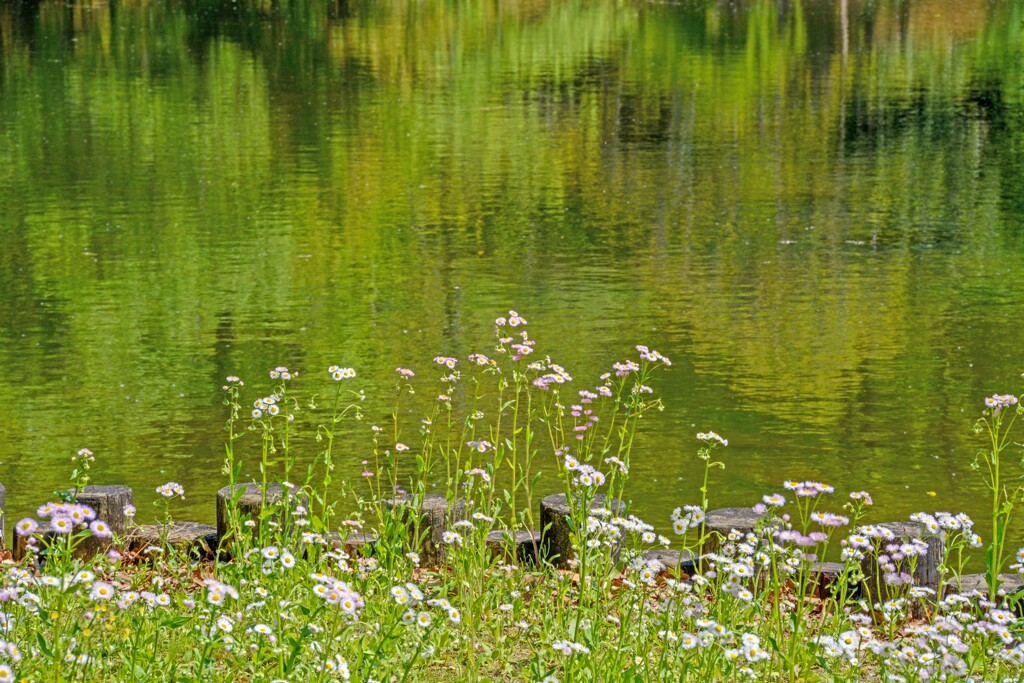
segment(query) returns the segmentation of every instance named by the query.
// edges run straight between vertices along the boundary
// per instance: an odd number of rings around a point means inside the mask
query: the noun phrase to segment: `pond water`
[[[644,425],[630,483],[637,511],[665,529],[672,507],[697,501],[696,430],[714,429],[731,440],[712,494],[717,505],[749,505],[790,478],[814,478],[874,494],[879,519],[939,508],[984,515],[984,486],[969,466],[982,441],[971,429],[986,395],[1020,389],[1024,314],[1024,2],[1017,0],[605,1],[217,0],[16,1],[0,3],[0,472],[8,491],[8,519],[18,519],[67,481],[72,453],[86,445],[97,454],[95,481],[134,485],[142,517],[152,517],[153,486],[176,479],[189,491],[180,515],[210,521],[223,456],[225,375],[240,375],[256,394],[270,390],[266,371],[280,364],[300,371],[305,392],[321,390],[330,363],[357,367],[370,422],[387,419],[396,364],[428,374],[432,356],[487,351],[493,319],[513,307],[526,317],[539,346],[587,385],[637,343],[651,344],[675,361],[654,383],[667,407]],[[359,476],[366,436],[345,446],[341,473]]]

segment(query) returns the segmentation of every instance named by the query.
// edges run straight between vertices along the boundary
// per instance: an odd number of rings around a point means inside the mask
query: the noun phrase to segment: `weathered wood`
[[[144,551],[151,546],[163,549],[169,547],[197,559],[212,559],[218,546],[218,533],[214,526],[194,522],[183,521],[170,523],[165,529],[164,525],[144,525],[131,531],[127,540],[128,549],[138,551]]]
[[[120,485],[94,485],[86,487],[75,496],[75,502],[90,507],[95,513],[96,519],[105,522],[116,537],[123,537],[127,534],[129,516],[124,512],[128,506],[134,506],[134,496],[131,487]],[[101,538],[90,535],[79,542],[72,554],[77,558],[85,560],[99,554],[108,552],[113,546],[114,538]],[[38,537],[33,542],[40,550],[58,536],[49,531],[49,521],[44,519],[34,537]],[[30,537],[15,536],[11,554],[16,561],[23,560],[28,550]]]
[[[447,555],[447,546],[443,541],[444,533],[448,530],[449,522],[453,523],[464,518],[466,513],[465,501],[457,501],[449,508],[447,497],[439,494],[425,494],[417,507],[417,499],[407,493],[391,499],[384,500],[385,505],[390,509],[402,512],[404,522],[412,533],[416,528],[417,518],[419,523],[418,532],[421,538],[417,548],[421,566],[434,567],[444,565]]]
[[[697,573],[700,559],[698,555],[689,551],[685,551],[655,548],[643,552],[643,558],[647,561],[657,561],[666,567],[661,574],[672,575],[678,574],[688,576],[692,576]]]
[[[101,520],[107,524],[114,535],[122,538],[127,534],[129,517],[126,513],[126,508],[134,506],[134,494],[130,487],[122,485],[89,485],[75,495],[76,502],[92,508],[96,514],[96,519]],[[113,539],[90,536],[81,541],[80,545],[75,550],[75,556],[83,559],[107,552],[113,545]]]
[[[12,559],[17,562],[21,562],[30,553],[30,544],[32,548],[31,552],[36,552],[52,538],[52,534],[45,533],[43,536],[45,540],[41,545],[36,537],[27,537],[16,535],[12,538],[13,542],[11,549],[12,555]]]
[[[495,530],[488,533],[487,544],[491,551],[492,556],[514,564],[524,565],[528,564],[537,565],[538,561],[541,536],[540,532],[532,530],[518,530],[514,532],[507,530]]]
[[[216,527],[218,535],[221,540],[225,539],[230,531],[229,506],[235,491],[244,490],[237,502],[237,521],[243,532],[250,528],[244,523],[249,520],[255,523],[251,528],[252,533],[257,534],[261,531],[260,518],[264,501],[264,496],[260,484],[253,482],[220,488],[217,494],[216,509]],[[306,504],[306,497],[302,496],[297,486],[288,491],[287,501],[281,485],[277,483],[268,483],[265,498],[266,506],[276,506],[284,504]],[[285,518],[285,511],[283,508],[273,516],[273,521],[281,524]]]
[[[540,505],[541,541],[540,553],[542,558],[561,568],[568,567],[575,556],[572,541],[571,510],[564,494],[553,494],[542,499]],[[624,510],[625,504],[610,498],[606,506],[606,494],[597,494],[591,505],[591,509],[606,508],[612,510],[613,514],[619,514]]]
[[[986,574],[966,574],[959,577],[952,577],[944,582],[944,595],[958,593],[970,593],[976,591],[988,596],[988,587]],[[1017,574],[999,574],[1000,583],[999,594],[1008,595],[1024,589],[1024,576]]]
[[[811,568],[808,579],[808,589],[810,593],[820,598],[832,596],[837,588],[837,581],[845,569],[845,564],[834,562],[818,562]],[[851,593],[857,586],[851,585],[849,589]]]
[[[342,550],[351,557],[362,553],[364,548],[368,547],[372,547],[377,540],[377,536],[371,533],[353,532],[346,534],[343,541],[342,536],[339,532],[330,532],[327,537],[328,545],[334,550]]]
[[[940,536],[927,532],[925,526],[918,522],[893,522],[874,525],[891,530],[894,538],[881,541],[879,554],[870,549],[861,563],[864,579],[862,585],[862,591],[871,603],[879,603],[895,597],[904,597],[909,586],[902,584],[890,585],[886,580],[886,572],[879,562],[880,556],[889,557],[895,566],[897,575],[910,574],[911,561],[907,558],[892,561],[893,553],[898,553],[899,545],[917,539],[926,543],[927,551],[915,557],[912,575],[913,585],[934,591],[933,597],[922,602],[933,603],[941,598],[940,574],[938,569],[944,553],[944,542]],[[912,599],[909,612],[915,618],[924,617],[926,610],[920,599]]]
[[[761,518],[752,508],[724,508],[712,510],[707,513],[701,526],[704,543],[702,549],[702,554],[715,553],[720,551],[724,544],[728,542],[729,535],[734,531],[745,536],[755,531],[756,526]]]

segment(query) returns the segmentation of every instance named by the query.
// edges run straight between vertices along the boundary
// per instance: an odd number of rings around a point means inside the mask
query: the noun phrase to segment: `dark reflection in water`
[[[2,466],[12,516],[24,514],[66,478],[71,453],[87,445],[99,455],[97,478],[134,485],[144,511],[156,484],[178,479],[190,493],[184,513],[212,519],[212,492],[220,483],[225,415],[219,388],[229,373],[245,377],[255,397],[269,389],[266,371],[280,363],[303,371],[299,389],[320,393],[328,364],[355,365],[367,394],[367,423],[387,419],[396,364],[416,368],[429,397],[430,357],[487,349],[491,319],[511,307],[524,313],[540,346],[587,385],[636,343],[650,343],[677,361],[658,381],[667,409],[645,424],[632,473],[638,512],[663,523],[672,507],[696,499],[695,431],[712,428],[731,439],[713,503],[748,505],[789,478],[819,477],[845,490],[866,488],[894,515],[922,509],[962,509],[981,516],[983,487],[969,465],[980,443],[970,430],[985,395],[1019,387],[1024,213],[1024,3],[1017,1],[643,3],[536,0],[516,3],[278,2],[180,2],[9,2],[0,6],[0,327]],[[363,424],[345,446],[341,473],[357,476],[370,443]],[[311,410],[296,423],[305,464],[316,451]]]

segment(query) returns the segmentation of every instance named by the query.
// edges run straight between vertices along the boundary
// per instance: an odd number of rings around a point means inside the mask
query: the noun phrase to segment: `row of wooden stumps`
[[[221,488],[216,500],[216,526],[186,521],[162,525],[133,525],[126,511],[135,504],[132,488],[120,485],[86,486],[76,497],[77,502],[92,507],[118,537],[126,538],[129,551],[160,551],[161,542],[200,559],[212,559],[217,552],[220,540],[230,532],[228,509],[234,496],[239,520],[260,520],[263,505],[282,505],[285,493],[279,484],[269,484],[265,495],[258,484],[252,483]],[[570,508],[563,493],[544,497],[540,504],[540,531],[491,531],[486,541],[495,556],[516,564],[538,564],[541,558],[560,568],[568,567],[574,557]],[[964,575],[956,586],[939,587],[940,568],[944,547],[941,537],[925,533],[924,525],[914,522],[895,522],[878,525],[892,530],[896,544],[918,538],[927,544],[927,553],[918,557],[913,572],[914,585],[940,593],[984,588],[984,575]],[[422,539],[418,548],[421,566],[442,566],[446,560],[445,532],[456,522],[466,518],[467,509],[461,502],[450,506],[444,495],[426,494],[420,502],[418,528]],[[750,508],[725,508],[708,512],[704,521],[705,553],[719,552],[722,541],[735,531],[744,536],[755,531],[760,517]],[[701,566],[701,558],[686,551],[655,549],[646,551],[644,559],[660,561],[668,572],[692,575]],[[820,595],[827,594],[844,569],[840,563],[820,562],[815,565],[811,583]],[[376,541],[373,534],[352,533],[343,538],[334,533],[329,542],[353,552]],[[110,539],[86,538],[75,552],[82,559],[110,550]],[[408,509],[407,524],[415,526],[414,499],[406,495],[385,501],[392,509]],[[877,585],[879,568],[875,558],[869,557],[861,564],[865,586]],[[11,550],[15,561],[25,557],[30,539],[15,535]],[[595,509],[601,507],[621,509],[621,504],[598,494],[591,505]],[[1003,575],[1005,590],[1012,591],[1024,587],[1024,578]],[[4,520],[6,488],[0,483],[0,521]],[[0,523],[0,547],[7,547],[3,533],[5,524]]]

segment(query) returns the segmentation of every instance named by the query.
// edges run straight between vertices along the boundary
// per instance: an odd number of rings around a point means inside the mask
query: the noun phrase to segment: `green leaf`
[[[166,618],[161,621],[161,626],[165,628],[172,629],[180,628],[191,622],[193,618],[186,616],[179,615],[177,616],[171,616]]]
[[[40,649],[46,657],[52,659],[54,654],[47,644],[41,633],[36,632],[36,636],[37,642]]]

